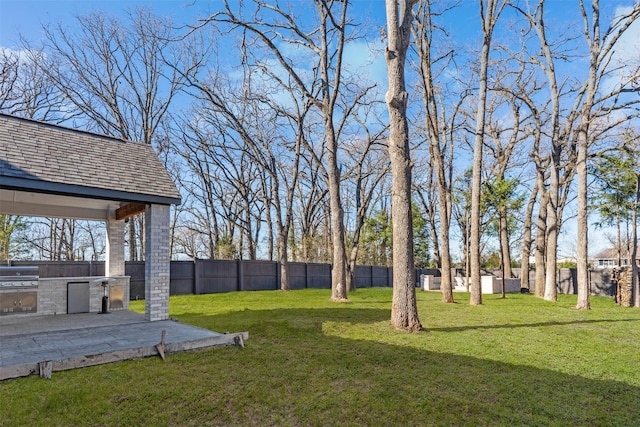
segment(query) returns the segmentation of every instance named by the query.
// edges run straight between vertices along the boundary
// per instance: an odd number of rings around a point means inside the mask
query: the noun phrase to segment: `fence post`
[[[191,289],[192,289],[191,293],[195,295],[196,293],[196,260],[194,259],[191,264],[192,265],[191,276],[192,280],[191,281]]]
[[[243,265],[243,261],[242,259],[238,259],[237,261],[236,259],[237,265],[237,290],[240,291],[244,290],[244,278]]]
[[[369,266],[370,272],[369,278],[370,280],[370,286],[368,287],[372,288],[374,286],[373,275],[373,265]]]
[[[200,293],[199,273],[200,270],[199,261],[198,259],[194,259],[193,263],[194,263],[193,285],[194,293],[196,295]]]

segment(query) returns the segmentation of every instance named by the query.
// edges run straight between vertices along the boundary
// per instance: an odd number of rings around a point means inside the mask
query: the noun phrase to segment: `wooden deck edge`
[[[0,367],[0,381],[33,375],[40,374],[40,363],[49,362],[52,364],[51,370],[54,372],[103,364],[136,359],[160,355],[155,345],[96,354],[79,356],[62,359],[4,367]],[[171,343],[165,344],[165,354],[173,354],[186,351],[233,345],[237,345],[238,336],[243,342],[248,339],[248,332],[240,332],[236,333],[224,334],[214,337],[195,340],[177,343]]]

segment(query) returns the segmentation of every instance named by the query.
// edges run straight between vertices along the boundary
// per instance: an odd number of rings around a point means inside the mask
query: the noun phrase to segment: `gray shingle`
[[[130,193],[132,201],[136,199],[135,194],[168,199],[179,204],[180,195],[175,185],[150,145],[128,141],[3,114],[0,114],[0,186],[4,178],[16,178],[47,183],[86,187],[92,189]]]

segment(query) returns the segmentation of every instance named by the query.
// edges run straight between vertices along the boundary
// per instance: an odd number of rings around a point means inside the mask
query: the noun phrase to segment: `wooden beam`
[[[142,203],[129,203],[119,208],[115,212],[116,216],[116,220],[122,220],[130,217],[145,211],[146,205]]]

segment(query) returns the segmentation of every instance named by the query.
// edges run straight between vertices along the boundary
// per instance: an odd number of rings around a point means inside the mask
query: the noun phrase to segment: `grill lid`
[[[0,282],[14,282],[29,281],[38,280],[39,276],[39,266],[0,266]]]

